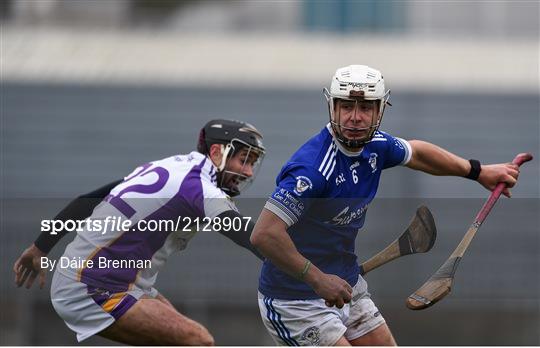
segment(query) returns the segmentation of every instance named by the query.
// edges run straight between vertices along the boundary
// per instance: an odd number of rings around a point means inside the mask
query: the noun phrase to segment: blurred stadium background
[[[384,174],[378,199],[372,204],[364,231],[357,238],[359,259],[365,260],[399,235],[420,203],[431,207],[439,228],[439,239],[430,254],[405,257],[367,276],[372,294],[401,345],[540,345],[539,66],[539,2],[530,1],[242,1],[115,0],[111,1],[5,0],[1,2],[1,226],[0,345],[70,345],[77,341],[52,309],[47,291],[16,289],[11,268],[17,256],[39,233],[39,219],[51,218],[71,198],[128,174],[139,163],[193,150],[198,130],[211,117],[235,118],[251,122],[264,132],[268,153],[258,178],[239,203],[244,212],[256,218],[268,193],[273,189],[275,175],[294,150],[327,122],[327,110],[321,91],[337,68],[351,64],[365,64],[381,69],[392,92],[393,106],[387,111],[382,128],[399,137],[429,140],[467,158],[477,158],[486,163],[510,161],[517,152],[531,151],[537,158],[524,166],[512,200],[501,199],[460,264],[452,294],[434,307],[418,313],[405,309],[404,300],[438,268],[461,239],[487,194],[479,185],[459,178],[437,178],[398,167]],[[172,258],[156,285],[182,312],[208,326],[219,345],[273,345],[260,320],[256,300],[259,261],[220,236],[202,234],[193,239],[188,250]],[[52,254],[57,257],[72,237],[68,235]],[[84,344],[112,344],[97,337]]]

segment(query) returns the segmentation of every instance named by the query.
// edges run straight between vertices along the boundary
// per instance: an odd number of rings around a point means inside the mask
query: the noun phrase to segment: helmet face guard
[[[220,143],[222,156],[221,162],[217,166],[217,186],[231,196],[236,196],[244,189],[251,184],[259,169],[265,154],[265,150],[262,140],[262,134],[253,126],[247,123],[233,120],[217,119],[208,122],[200,132],[198,145],[197,147],[198,151],[208,156],[211,145]],[[245,174],[250,172],[250,176]]]
[[[391,105],[389,101],[390,91],[385,89],[383,76],[378,70],[362,65],[351,65],[337,70],[332,79],[330,90],[324,88],[323,92],[328,104],[330,121],[335,138],[341,143],[350,148],[359,148],[371,140],[381,123],[386,105]]]
[[[389,90],[382,99],[366,99],[362,97],[333,97],[326,88],[322,91],[328,103],[330,123],[336,139],[349,148],[359,148],[371,140],[378,129],[381,123],[384,112],[385,105],[388,104]]]
[[[265,149],[253,146],[239,139],[233,139],[230,143],[224,146],[223,151],[223,156],[217,176],[218,182],[218,186],[231,197],[237,196],[242,191],[251,185],[259,170],[265,155]],[[245,175],[246,171],[251,173],[251,176]],[[234,158],[239,155],[239,158]],[[249,165],[251,168],[247,168]]]

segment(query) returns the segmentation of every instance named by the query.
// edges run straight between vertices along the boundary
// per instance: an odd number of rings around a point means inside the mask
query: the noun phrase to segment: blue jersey
[[[286,222],[289,234],[299,252],[325,273],[334,274],[347,281],[353,287],[357,281],[360,272],[355,251],[355,239],[359,230],[363,226],[367,209],[376,194],[382,170],[409,162],[411,155],[409,142],[380,131],[376,132],[373,139],[358,153],[349,152],[331,135],[331,129],[328,124],[321,132],[306,142],[290,159],[283,167],[277,177],[276,182],[277,187],[264,206]],[[314,299],[319,297],[309,285],[288,275],[266,260],[263,265],[259,281],[259,291],[267,297],[282,299]]]

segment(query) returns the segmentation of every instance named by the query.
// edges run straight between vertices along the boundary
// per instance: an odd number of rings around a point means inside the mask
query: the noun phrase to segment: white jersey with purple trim
[[[192,152],[187,155],[179,155],[148,163],[136,169],[119,184],[110,193],[94,210],[89,222],[78,232],[73,242],[68,245],[63,256],[57,263],[57,270],[64,275],[90,285],[118,292],[126,291],[134,285],[142,289],[150,289],[155,282],[158,272],[173,252],[183,250],[197,231],[190,223],[198,220],[202,229],[204,217],[213,218],[228,210],[238,210],[231,200],[216,184],[216,168],[207,157],[197,152]],[[97,229],[97,221],[102,223]],[[67,260],[73,261],[67,266]]]
[[[355,251],[355,239],[359,230],[363,226],[367,210],[377,191],[382,170],[398,165],[405,165],[411,159],[411,147],[407,141],[393,136],[378,130],[371,141],[365,144],[360,152],[354,153],[346,150],[331,134],[331,129],[329,123],[321,132],[310,139],[296,151],[281,170],[276,179],[276,188],[264,207],[273,212],[287,224],[289,234],[298,251],[324,272],[337,275],[353,286],[357,283],[360,272]],[[259,281],[259,291],[268,298],[296,300],[316,299],[320,297],[305,283],[294,278],[283,272],[267,259],[263,265]]]

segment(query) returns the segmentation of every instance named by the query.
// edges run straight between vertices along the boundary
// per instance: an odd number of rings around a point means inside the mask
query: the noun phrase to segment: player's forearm
[[[69,220],[82,220],[90,216],[93,210],[111,190],[123,180],[117,180],[93,191],[79,196],[72,201],[57,214],[54,218],[54,220],[66,221]],[[61,231],[54,235],[44,231],[38,237],[33,244],[44,253],[48,254],[52,249],[67,233],[67,231]]]
[[[307,259],[299,253],[286,231],[282,231],[281,233],[277,233],[274,231],[269,231],[260,239],[252,240],[256,248],[260,251],[262,255],[268,259],[277,267],[282,271],[295,278],[300,279],[311,285],[313,287],[316,282],[321,271],[313,265],[309,265],[307,271],[303,276],[302,274],[306,266]]]
[[[269,260],[277,267],[284,272],[297,279],[301,278],[309,284],[315,283],[318,275],[322,272],[313,265],[310,265],[308,271],[303,276],[302,273],[306,266],[307,259],[299,253],[287,232],[285,224],[281,220],[265,209],[264,209],[256,224],[250,240],[253,245],[258,249],[261,254]]]
[[[252,235],[251,242],[260,252],[276,266],[290,275],[295,275],[297,270],[301,268],[305,260],[297,250],[292,241],[285,231],[277,231],[269,229],[264,230],[258,230],[257,225]]]
[[[411,159],[407,165],[410,168],[428,173],[433,175],[444,176],[466,176],[470,170],[470,162],[436,145],[427,142],[416,140],[411,140],[410,143],[412,150],[412,155]]]

